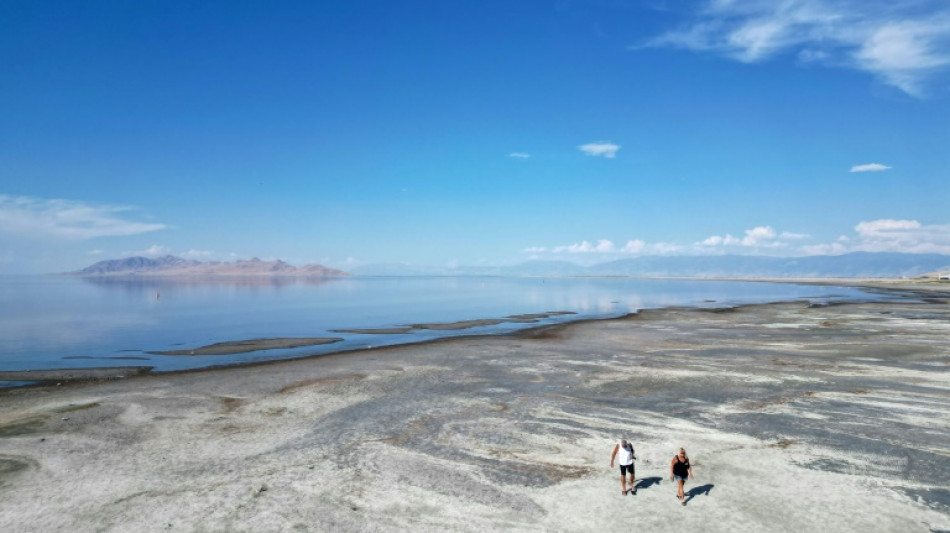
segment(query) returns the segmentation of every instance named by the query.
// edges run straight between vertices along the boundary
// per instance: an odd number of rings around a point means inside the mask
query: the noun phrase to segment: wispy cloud
[[[619,257],[633,255],[670,255],[687,251],[686,247],[672,243],[648,243],[639,239],[628,240],[624,246],[619,247],[607,239],[600,239],[596,241],[589,241],[585,240],[574,244],[545,247],[537,246],[525,248],[523,252],[535,255],[545,253],[554,255],[565,254],[573,255],[580,254],[595,254],[605,256],[614,256]]]
[[[795,53],[801,63],[816,63],[865,71],[910,95],[922,97],[927,79],[950,68],[950,4],[943,0],[918,0],[906,2],[894,2],[890,0],[708,0],[703,9],[680,28],[655,37],[632,48],[671,47],[715,53],[746,63],[762,62],[780,54]]]
[[[15,235],[35,238],[48,237],[76,240],[84,240],[98,237],[134,235],[164,229],[166,225],[155,223],[147,223],[130,220],[125,216],[137,209],[125,206],[98,205],[77,201],[58,199],[46,199],[0,194],[0,232]]]
[[[850,172],[877,172],[887,170],[892,168],[892,167],[877,163],[871,163],[867,164],[856,165],[851,167]]]
[[[120,255],[124,257],[136,256],[153,257],[168,255],[172,255],[172,249],[158,244],[154,244],[144,250],[132,251],[123,251]]]
[[[523,159],[527,159],[531,157],[531,154],[523,152],[513,152],[507,155],[511,158]]]
[[[608,141],[599,141],[577,146],[581,151],[590,156],[610,158],[614,158],[621,147],[620,146]]]

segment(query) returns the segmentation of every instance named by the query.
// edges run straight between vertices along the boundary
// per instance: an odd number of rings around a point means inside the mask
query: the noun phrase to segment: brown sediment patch
[[[115,356],[103,357],[81,356],[65,356],[60,359],[65,360],[151,360],[147,357],[135,356]]]
[[[225,396],[219,396],[218,398],[222,403],[224,408],[223,411],[225,413],[231,413],[238,409],[246,403],[246,400],[241,398]]]
[[[350,373],[336,376],[330,376],[312,379],[304,380],[292,383],[278,389],[277,393],[283,394],[293,392],[300,389],[321,385],[329,385],[362,380],[369,376],[363,373]]]
[[[34,460],[24,457],[5,455],[0,455],[0,487],[6,485],[10,479],[27,470],[33,468],[38,468],[38,463]]]
[[[515,332],[513,336],[517,338],[536,340],[545,340],[562,339],[569,325],[567,324],[556,324],[558,325],[543,326]]]
[[[545,466],[547,473],[547,477],[556,483],[565,480],[579,479],[591,475],[597,471],[596,469],[589,467],[576,467],[556,465],[552,467]]]
[[[6,424],[0,425],[0,438],[19,436],[38,432],[42,427],[48,416],[34,416],[21,419]]]
[[[408,443],[412,436],[425,430],[427,425],[434,419],[430,414],[423,417],[411,420],[408,423],[408,428],[392,436],[378,439],[373,439],[378,442],[386,442],[398,445]]]
[[[102,381],[137,376],[149,373],[155,367],[147,366],[137,366],[133,367],[102,367],[52,370],[2,371],[0,371],[0,381],[35,381],[48,382],[55,381],[59,382],[76,381]]]
[[[335,329],[330,331],[336,333],[369,334],[408,334],[416,330],[462,330],[476,327],[489,326],[505,323],[533,323],[541,319],[564,315],[572,315],[577,313],[572,311],[551,311],[553,312],[533,313],[511,315],[501,319],[476,319],[444,323],[423,323],[413,324],[404,327],[380,328]]]
[[[552,315],[545,313],[529,313],[526,314],[511,315],[505,318],[520,320],[535,320],[545,318],[547,318]]]
[[[496,325],[509,321],[504,319],[475,319],[446,323],[429,323],[411,324],[412,329],[427,330],[457,330],[468,329],[476,327]]]
[[[782,438],[775,442],[768,445],[769,447],[785,449],[794,444],[796,444],[799,442],[797,440],[793,439]]]
[[[747,402],[741,405],[741,408],[757,410],[772,406],[786,404],[803,398],[810,397],[816,394],[816,391],[805,391],[799,395],[783,396],[778,398]]]
[[[597,469],[589,467],[558,465],[545,462],[525,462],[519,458],[511,459],[504,459],[504,457],[516,457],[515,455],[504,451],[496,450],[488,453],[502,461],[500,469],[519,473],[535,477],[538,481],[543,480],[540,486],[552,486],[562,481],[580,479],[596,473]],[[697,465],[695,459],[692,464]]]
[[[91,403],[79,404],[72,404],[55,410],[56,413],[64,413],[77,411],[87,409],[94,408],[102,405],[98,402],[89,402]]]
[[[226,355],[238,354],[264,350],[283,349],[328,344],[342,341],[344,339],[333,337],[316,337],[312,338],[270,338],[223,342],[192,349],[164,351],[151,351],[150,354],[174,356]]]
[[[409,327],[395,327],[393,328],[376,328],[354,329],[335,329],[330,331],[334,333],[365,334],[379,335],[402,334],[407,334],[411,333],[413,328]]]

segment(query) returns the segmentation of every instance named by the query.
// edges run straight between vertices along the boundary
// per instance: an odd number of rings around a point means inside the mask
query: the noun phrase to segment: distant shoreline
[[[283,359],[272,359],[256,361],[243,361],[190,369],[156,370],[150,365],[118,367],[79,367],[42,370],[0,371],[0,382],[18,383],[17,388],[67,383],[94,382],[145,376],[171,375],[213,371],[284,363],[325,357],[367,352],[367,348],[344,348],[339,350]],[[799,279],[777,278],[637,278],[630,279],[661,279],[694,281],[785,283],[803,285],[844,286],[878,291],[908,293],[924,298],[941,293],[950,294],[950,283],[909,283],[905,280],[872,279],[868,278],[848,279],[803,278]],[[271,338],[273,339],[229,340],[208,346],[170,351],[149,351],[145,353],[174,356],[220,355],[279,348],[286,348],[335,343],[342,339],[330,338]],[[568,316],[575,313],[563,311],[555,311],[531,315],[515,315],[500,319],[475,319],[443,323],[415,324],[401,328],[336,329],[330,332],[372,335],[401,335],[416,330],[464,330],[474,327],[504,323],[526,323],[554,316]],[[549,324],[542,324],[504,333],[461,334],[431,339],[423,339],[397,344],[382,344],[368,350],[418,346],[478,337],[509,338],[531,338],[555,329],[590,322],[621,320],[625,317],[586,317]],[[726,308],[732,310],[755,306],[782,305],[790,302],[784,301],[743,304]],[[662,312],[679,306],[646,309],[641,311]],[[0,391],[11,388],[0,386]],[[177,276],[170,276],[174,279],[182,279]]]

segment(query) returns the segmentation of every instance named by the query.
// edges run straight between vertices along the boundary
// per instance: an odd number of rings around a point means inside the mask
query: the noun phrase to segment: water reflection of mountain
[[[102,287],[136,292],[146,290],[153,290],[166,288],[205,287],[213,286],[224,287],[257,288],[279,288],[291,286],[316,286],[344,281],[344,278],[327,277],[283,276],[108,276],[100,277],[82,277],[83,282]]]

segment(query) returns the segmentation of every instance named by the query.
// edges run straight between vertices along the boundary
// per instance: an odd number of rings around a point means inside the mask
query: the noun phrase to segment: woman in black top
[[[677,498],[682,501],[682,505],[686,506],[686,501],[684,493],[684,484],[687,478],[693,479],[693,475],[689,459],[684,449],[680,448],[678,454],[672,459],[670,470],[670,479],[677,481],[678,487]]]

